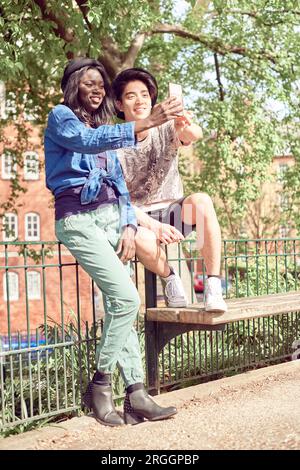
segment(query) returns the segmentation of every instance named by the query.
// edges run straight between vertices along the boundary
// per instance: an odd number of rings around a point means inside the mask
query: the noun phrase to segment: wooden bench
[[[168,342],[175,337],[186,332],[196,330],[217,330],[224,331],[226,324],[246,319],[271,316],[284,313],[300,311],[300,292],[292,292],[234,299],[227,300],[228,312],[220,314],[205,312],[203,303],[193,304],[185,308],[162,308],[156,307],[156,278],[154,274],[145,271],[146,293],[145,341],[146,345],[147,368],[148,384],[149,392],[153,395],[159,393],[159,355],[161,351]]]

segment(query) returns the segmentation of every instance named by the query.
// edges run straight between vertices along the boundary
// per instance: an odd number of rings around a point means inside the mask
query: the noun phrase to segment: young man
[[[118,157],[121,163],[132,202],[135,207],[139,226],[136,238],[136,254],[145,267],[160,276],[163,282],[166,304],[171,307],[184,307],[187,303],[183,287],[179,277],[167,263],[165,253],[160,244],[167,244],[184,239],[192,230],[196,229],[198,246],[202,251],[208,277],[204,294],[205,310],[213,312],[225,312],[227,308],[222,296],[220,273],[221,253],[221,232],[211,198],[206,193],[196,193],[186,197],[183,196],[183,188],[178,168],[178,150],[181,145],[188,145],[202,138],[202,130],[198,125],[192,122],[190,113],[184,111],[183,115],[158,127],[137,134],[138,142],[136,148],[118,149]],[[156,80],[150,73],[142,69],[132,68],[121,72],[112,83],[119,117],[127,122],[143,120],[149,115],[156,102],[158,89]]]

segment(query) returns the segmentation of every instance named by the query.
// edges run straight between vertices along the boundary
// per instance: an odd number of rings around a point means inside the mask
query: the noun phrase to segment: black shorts
[[[187,197],[182,197],[172,203],[168,206],[164,208],[147,212],[147,214],[159,222],[168,224],[174,227],[181,232],[184,237],[187,237],[192,231],[196,230],[196,225],[190,225],[183,222],[182,217],[182,206],[183,202]]]

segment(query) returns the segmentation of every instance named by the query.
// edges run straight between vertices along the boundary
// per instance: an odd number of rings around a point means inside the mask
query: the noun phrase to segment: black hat
[[[63,76],[61,82],[61,87],[63,92],[67,84],[68,80],[71,75],[71,74],[80,69],[87,66],[93,66],[97,67],[98,66],[102,67],[101,63],[95,59],[85,58],[78,58],[71,60],[66,67],[65,67]]]

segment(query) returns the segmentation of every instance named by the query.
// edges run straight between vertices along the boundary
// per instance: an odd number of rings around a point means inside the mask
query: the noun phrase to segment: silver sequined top
[[[123,169],[126,182],[130,195],[132,203],[138,206],[160,202],[180,199],[183,195],[183,187],[178,168],[178,150],[180,142],[176,134],[173,121],[170,121],[158,127],[150,129],[148,136],[142,141],[137,143],[137,148],[122,148],[117,150],[118,157]]]

